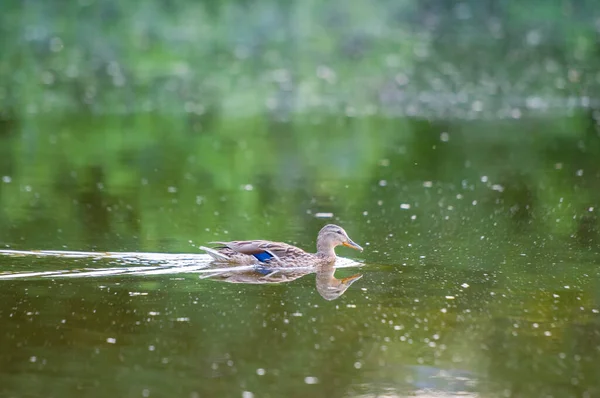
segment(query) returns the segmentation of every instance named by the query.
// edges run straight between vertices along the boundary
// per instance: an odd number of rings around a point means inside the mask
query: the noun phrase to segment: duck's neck
[[[329,244],[327,244],[323,242],[317,242],[317,254],[318,256],[331,261],[335,261],[336,257],[335,250],[334,252],[334,247]]]

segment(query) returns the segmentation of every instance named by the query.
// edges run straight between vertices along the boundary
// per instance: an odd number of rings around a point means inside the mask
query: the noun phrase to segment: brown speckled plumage
[[[271,267],[300,267],[334,263],[336,258],[334,250],[336,246],[342,245],[362,251],[361,247],[350,239],[345,231],[340,227],[329,223],[321,229],[317,238],[317,252],[313,254],[291,245],[285,243],[262,240],[257,240],[222,242],[213,242],[217,246],[213,249],[201,247],[217,261],[222,262],[249,265],[256,264]]]

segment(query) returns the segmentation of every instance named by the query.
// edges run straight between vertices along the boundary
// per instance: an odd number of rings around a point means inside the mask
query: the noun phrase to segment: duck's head
[[[317,248],[319,253],[328,254],[332,253],[334,248],[341,245],[361,251],[364,249],[359,245],[351,240],[344,229],[336,225],[328,224],[323,227],[320,231],[317,238]]]

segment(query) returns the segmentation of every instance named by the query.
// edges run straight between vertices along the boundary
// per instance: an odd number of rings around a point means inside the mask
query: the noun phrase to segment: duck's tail
[[[203,250],[215,260],[218,261],[230,261],[229,257],[221,253],[216,250],[202,246],[199,246],[199,249]]]

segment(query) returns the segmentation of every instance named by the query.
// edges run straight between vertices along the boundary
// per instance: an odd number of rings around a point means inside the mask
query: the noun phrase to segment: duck
[[[281,242],[262,240],[232,241],[226,242],[211,242],[216,247],[212,248],[200,246],[200,249],[204,250],[215,262],[242,265],[251,265],[266,266],[271,269],[277,267],[285,268],[292,267],[313,267],[326,264],[334,264],[336,260],[335,248],[342,245],[362,252],[363,248],[352,240],[342,227],[332,224],[327,224],[319,231],[316,242],[317,253],[309,253],[298,247]]]

